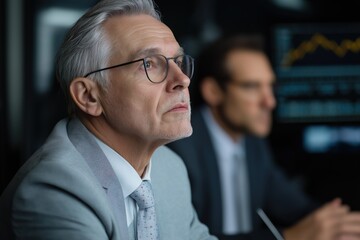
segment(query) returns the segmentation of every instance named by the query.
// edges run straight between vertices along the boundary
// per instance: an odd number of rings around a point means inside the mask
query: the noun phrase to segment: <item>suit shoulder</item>
[[[160,146],[155,152],[152,157],[152,162],[156,169],[161,169],[164,171],[172,171],[176,168],[176,172],[183,174],[187,172],[183,161],[181,157],[171,149],[169,147],[165,146]]]
[[[183,165],[181,157],[174,151],[169,147],[167,146],[160,146],[155,152],[153,156],[153,159],[156,159],[156,161],[163,162],[165,161],[171,163],[169,164]]]
[[[55,128],[43,146],[36,151],[25,163],[19,170],[9,185],[7,189],[9,196],[16,198],[31,191],[36,192],[48,191],[52,189],[62,190],[65,192],[77,192],[77,186],[80,186],[84,188],[97,183],[94,179],[92,172],[80,154],[67,137],[65,126],[66,122],[60,122]]]

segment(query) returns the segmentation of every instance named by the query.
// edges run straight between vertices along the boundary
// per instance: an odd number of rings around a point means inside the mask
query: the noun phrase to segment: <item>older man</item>
[[[191,203],[191,195],[186,170],[181,160],[163,145],[174,140],[189,136],[192,132],[188,88],[193,71],[193,59],[184,53],[169,28],[161,22],[151,0],[103,0],[88,11],[70,30],[59,52],[57,64],[57,76],[67,96],[72,117],[59,122],[43,146],[22,167],[0,198],[0,239],[92,239],[96,240],[111,239],[169,239],[173,240],[214,239],[208,233],[207,228],[199,222]]]

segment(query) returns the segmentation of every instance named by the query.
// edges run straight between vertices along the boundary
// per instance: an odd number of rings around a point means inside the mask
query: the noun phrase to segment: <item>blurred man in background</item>
[[[348,207],[342,204],[339,198],[321,206],[313,201],[287,179],[282,171],[273,161],[264,137],[268,136],[272,122],[272,112],[276,104],[273,91],[275,76],[270,63],[263,50],[261,39],[256,36],[237,36],[219,40],[204,49],[197,62],[198,69],[197,82],[191,100],[200,95],[202,101],[193,103],[198,106],[193,111],[192,118],[193,136],[174,142],[168,145],[183,158],[188,169],[192,188],[193,202],[201,220],[208,225],[210,231],[221,239],[275,239],[271,232],[265,228],[256,211],[261,208],[276,225],[286,240],[322,240],[345,239],[360,239],[360,215],[349,211]]]

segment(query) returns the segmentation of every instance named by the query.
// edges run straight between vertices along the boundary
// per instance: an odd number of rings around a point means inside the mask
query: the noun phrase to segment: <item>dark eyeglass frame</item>
[[[84,78],[86,78],[90,75],[98,72],[124,66],[138,62],[143,61],[143,65],[145,70],[146,75],[149,81],[153,83],[160,83],[164,81],[167,77],[169,69],[169,60],[174,60],[178,67],[182,70],[179,65],[178,65],[176,60],[182,57],[183,58],[187,57],[192,63],[192,66],[194,66],[194,60],[190,55],[184,54],[179,55],[174,57],[167,57],[161,54],[154,54],[149,56],[131,61],[107,67],[92,71],[84,75]],[[148,74],[146,66],[146,59],[155,56],[160,56],[166,59],[166,69],[164,77],[161,81],[155,82],[151,80]],[[193,75],[194,71],[194,67],[192,67],[192,70],[189,77],[187,74],[182,71],[185,75],[186,75],[191,79]]]

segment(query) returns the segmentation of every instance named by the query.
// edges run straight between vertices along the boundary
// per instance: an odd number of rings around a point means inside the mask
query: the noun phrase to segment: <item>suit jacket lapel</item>
[[[126,215],[124,199],[121,186],[108,160],[96,142],[94,138],[90,135],[88,131],[78,119],[72,119],[68,124],[67,128],[69,137],[71,141],[83,157],[98,180],[103,187],[107,194],[108,199],[114,213],[117,224],[120,228],[120,239],[129,239],[128,230],[126,219]]]

